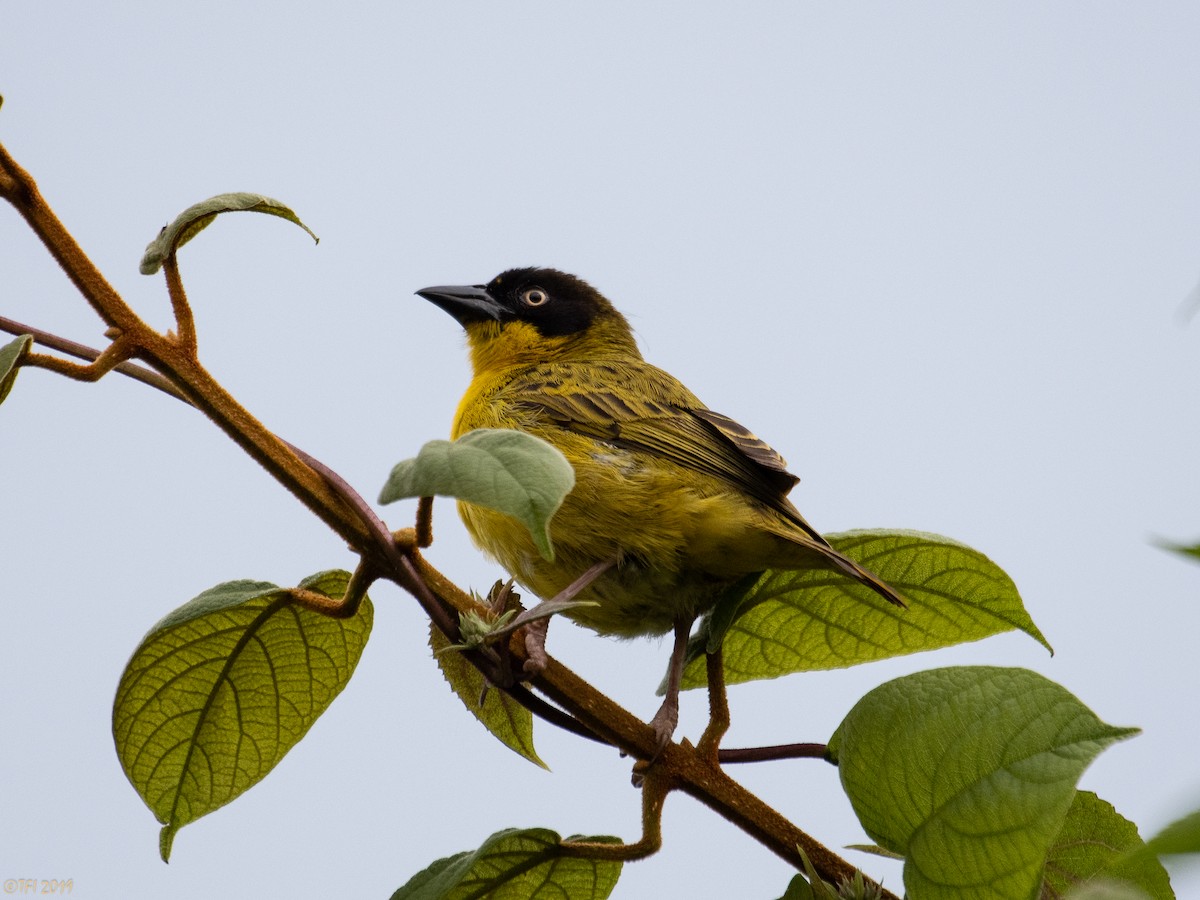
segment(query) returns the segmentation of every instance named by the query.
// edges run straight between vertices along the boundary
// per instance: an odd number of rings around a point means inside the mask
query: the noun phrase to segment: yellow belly
[[[564,451],[576,468],[576,485],[551,522],[550,533],[555,553],[553,563],[541,557],[523,525],[505,514],[460,502],[459,513],[476,543],[540,599],[552,598],[598,561],[617,560],[617,566],[600,577],[579,599],[595,601],[599,606],[574,609],[567,615],[600,633],[627,636],[666,633],[678,618],[690,618],[710,608],[725,588],[744,575],[761,569],[784,541],[762,528],[763,513],[735,494],[720,480],[683,471],[672,465],[570,434]]]

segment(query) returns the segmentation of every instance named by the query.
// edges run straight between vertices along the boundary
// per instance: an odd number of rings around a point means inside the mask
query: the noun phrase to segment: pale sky
[[[1200,323],[1180,316],[1200,272],[1200,7],[1193,3],[666,3],[50,4],[8,4],[0,34],[0,137],[113,284],[154,323],[169,321],[162,280],[137,274],[142,248],[178,211],[217,192],[254,190],[288,202],[321,237],[320,246],[277,218],[229,215],[180,252],[206,366],[265,423],[374,498],[393,464],[445,433],[469,374],[457,325],[412,293],[427,284],[480,283],[512,265],[552,265],[589,279],[632,319],[647,357],[775,446],[803,479],[791,497],[818,529],[913,528],[949,535],[989,555],[1012,576],[1056,656],[1022,635],[867,666],[732,688],[731,746],[826,740],[857,698],[880,683],[916,670],[963,663],[1030,667],[1063,684],[1106,721],[1146,732],[1105,752],[1080,781],[1149,833],[1200,805],[1196,713],[1200,567],[1155,548],[1153,538],[1200,540]],[[353,560],[342,544],[195,411],[115,375],[94,386],[27,371],[0,412],[4,649],[0,654],[0,878],[74,879],[73,898],[385,898],[422,867],[513,825],[636,838],[640,803],[617,752],[539,728],[544,773],[498,745],[451,696],[425,647],[425,623],[413,599],[392,588],[376,589],[376,628],[352,683],[264,783],[178,835],[169,867],[157,858],[157,823],[124,778],[111,742],[111,702],[125,659],[160,616],[216,583],[242,577],[286,583]],[[791,874],[785,864],[687,797],[667,801],[664,852],[627,868],[614,896],[779,897]],[[0,209],[0,314],[96,346],[103,329],[11,209]],[[811,760],[741,767],[733,774],[830,847],[866,841],[829,766]],[[560,622],[551,629],[549,651],[647,718],[669,648],[661,641],[613,642]],[[500,573],[471,547],[448,502],[438,502],[431,561],[461,584],[485,589]],[[705,697],[685,694],[680,736],[703,730]],[[900,867],[848,851],[849,858],[900,891]],[[1173,871],[1179,896],[1200,895],[1200,866]],[[394,528],[411,524],[412,503],[383,510]]]

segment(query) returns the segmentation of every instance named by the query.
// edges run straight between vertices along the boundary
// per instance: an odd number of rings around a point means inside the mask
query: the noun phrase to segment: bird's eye
[[[548,302],[549,296],[547,292],[542,289],[537,287],[533,287],[522,292],[520,296],[523,303],[527,306],[535,307],[543,305]]]

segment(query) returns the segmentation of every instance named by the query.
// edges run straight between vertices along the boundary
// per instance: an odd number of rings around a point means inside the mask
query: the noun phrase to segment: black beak
[[[491,320],[501,320],[507,313],[504,307],[493,298],[482,285],[473,286],[433,286],[416,291],[416,294],[433,303],[451,315],[464,327],[470,323]]]

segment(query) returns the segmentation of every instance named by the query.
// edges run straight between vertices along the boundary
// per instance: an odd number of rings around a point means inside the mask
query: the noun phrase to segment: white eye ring
[[[547,292],[537,286],[526,290],[521,295],[521,300],[525,305],[535,307],[543,305],[549,301],[549,296]]]

